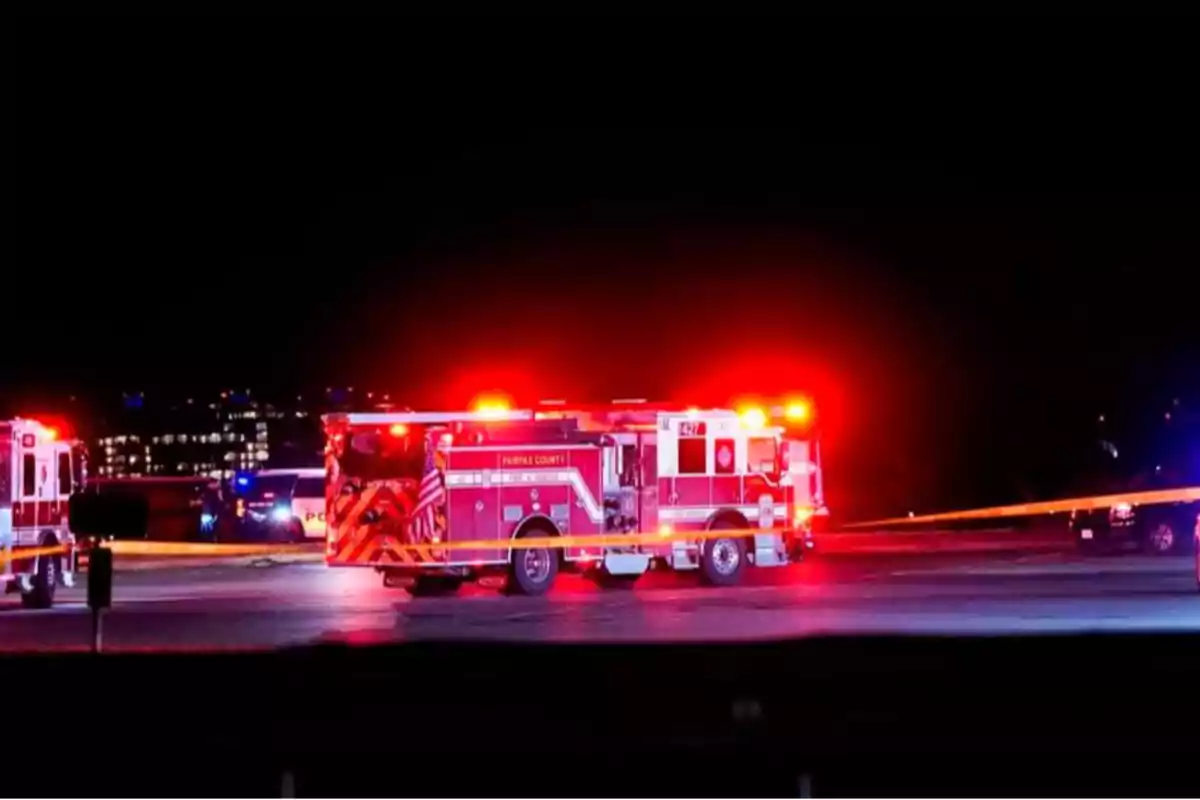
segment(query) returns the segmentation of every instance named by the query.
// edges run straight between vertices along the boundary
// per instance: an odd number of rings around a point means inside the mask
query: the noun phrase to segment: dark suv
[[[1136,506],[1128,503],[1118,503],[1109,508],[1072,512],[1070,520],[1071,529],[1080,548],[1088,552],[1104,553],[1134,550],[1157,555],[1167,555],[1189,552],[1194,546],[1195,533],[1200,517],[1200,501]]]

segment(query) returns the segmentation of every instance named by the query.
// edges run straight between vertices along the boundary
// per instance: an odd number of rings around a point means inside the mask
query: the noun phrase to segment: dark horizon
[[[16,62],[16,248],[20,297],[55,296],[53,323],[33,300],[14,304],[15,328],[45,330],[44,347],[10,348],[0,375],[9,397],[178,393],[233,386],[284,394],[296,386],[371,385],[422,406],[458,405],[483,388],[539,396],[641,396],[706,403],[751,392],[815,394],[829,425],[828,467],[850,497],[885,486],[922,508],[1017,500],[1065,481],[1042,473],[1099,413],[1152,415],[1178,397],[1200,403],[1200,331],[1189,277],[1199,265],[1196,129],[1186,118],[1185,28],[1151,20],[1096,22],[1092,38],[1064,22],[997,19],[946,38],[916,21],[797,20],[696,29],[725,43],[726,67],[670,80],[687,46],[643,19],[628,58],[615,63],[605,43],[634,27],[599,19],[547,38],[515,19],[261,20],[172,18],[21,19]],[[804,47],[797,63],[763,45],[791,32]],[[864,55],[858,65],[834,57],[843,38]],[[1112,40],[1128,57],[1101,65],[1096,58]]]

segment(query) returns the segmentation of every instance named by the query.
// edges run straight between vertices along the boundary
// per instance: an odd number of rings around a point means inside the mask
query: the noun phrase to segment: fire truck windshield
[[[342,466],[346,474],[367,480],[375,480],[395,478],[420,478],[423,472],[425,457],[425,430],[418,426],[412,426],[399,436],[387,430],[361,430],[353,433],[349,438]]]
[[[772,475],[779,472],[778,448],[776,439],[772,437],[753,437],[748,440],[747,463],[751,472],[757,472]]]

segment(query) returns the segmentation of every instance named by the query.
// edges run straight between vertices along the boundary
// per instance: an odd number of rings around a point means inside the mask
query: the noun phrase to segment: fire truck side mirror
[[[148,504],[144,497],[131,493],[79,493],[71,496],[69,503],[69,526],[72,533],[81,537],[95,537],[109,539],[146,539],[148,524]]]

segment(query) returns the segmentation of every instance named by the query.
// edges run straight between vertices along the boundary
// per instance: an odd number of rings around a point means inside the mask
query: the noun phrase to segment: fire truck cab
[[[68,528],[67,519],[70,495],[82,486],[85,476],[84,452],[79,442],[59,439],[55,429],[27,419],[0,420],[0,580],[6,593],[20,592],[23,605],[32,608],[49,608],[53,603],[57,586],[73,587],[76,561],[73,537]]]
[[[327,415],[327,561],[332,565],[372,566],[384,573],[385,584],[405,586],[415,593],[454,588],[467,579],[504,574],[508,589],[527,594],[544,593],[562,568],[583,571],[606,581],[630,582],[652,567],[698,571],[707,584],[737,584],[747,566],[781,566],[802,547],[820,499],[820,473],[810,441],[787,438],[787,429],[757,410],[753,415],[725,409],[665,409],[633,404],[595,409],[545,408],[541,410]],[[628,546],[578,544],[574,537],[650,533]],[[572,537],[561,547],[513,547],[506,544],[522,538]]]

